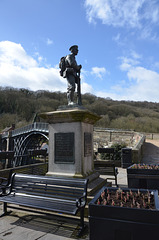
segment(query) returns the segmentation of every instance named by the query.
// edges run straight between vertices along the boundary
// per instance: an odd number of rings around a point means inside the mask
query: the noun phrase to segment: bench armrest
[[[84,193],[83,196],[82,196],[78,199],[76,199],[76,207],[79,208],[84,207],[86,204],[87,199],[87,195],[88,194]]]
[[[6,196],[10,194],[11,192],[11,184],[7,185],[9,186],[5,185],[7,186],[0,186],[0,197]]]

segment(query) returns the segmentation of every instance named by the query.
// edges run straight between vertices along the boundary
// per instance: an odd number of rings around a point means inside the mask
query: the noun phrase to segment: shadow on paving
[[[38,214],[31,214],[15,212],[12,212],[10,215],[2,217],[1,220],[6,218],[10,219],[10,227],[3,232],[0,233],[0,240],[3,239],[19,239],[21,238],[17,238],[18,231],[20,233],[22,238],[21,239],[41,240],[56,239],[89,239],[88,236],[88,224],[86,221],[86,228],[82,236],[77,238],[77,234],[79,229],[79,219],[75,219],[66,217],[60,217],[52,215]],[[27,235],[28,237],[25,236]]]
[[[142,163],[149,164],[159,164],[159,147],[153,144],[154,143],[145,142],[143,146],[143,152]]]
[[[154,153],[159,154],[159,147],[153,144],[154,143],[145,142],[143,146],[144,148],[143,147],[144,154],[153,154]]]

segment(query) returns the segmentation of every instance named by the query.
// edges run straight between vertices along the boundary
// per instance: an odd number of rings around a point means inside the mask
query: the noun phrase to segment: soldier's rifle
[[[78,105],[82,105],[81,93],[81,89],[80,76],[80,69],[77,73],[77,101]]]

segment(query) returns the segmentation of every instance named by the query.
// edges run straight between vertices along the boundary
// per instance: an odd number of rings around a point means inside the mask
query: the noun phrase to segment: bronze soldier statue
[[[67,93],[68,105],[73,105],[74,103],[74,94],[76,86],[77,83],[77,103],[78,105],[82,105],[81,97],[80,84],[80,71],[82,67],[82,65],[77,65],[77,63],[75,57],[78,53],[78,46],[76,45],[74,45],[69,48],[69,49],[71,52],[72,53],[68,55],[64,58],[65,64],[65,69],[62,73],[62,77],[67,78],[68,87],[67,85]]]

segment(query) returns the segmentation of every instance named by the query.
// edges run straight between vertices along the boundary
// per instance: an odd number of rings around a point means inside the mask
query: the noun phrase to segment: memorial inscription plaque
[[[74,163],[75,161],[75,150],[74,137],[74,133],[72,132],[68,132],[70,133],[55,133],[55,163]]]
[[[92,134],[88,132],[85,132],[84,135],[84,157],[86,157],[91,156],[92,152]]]

